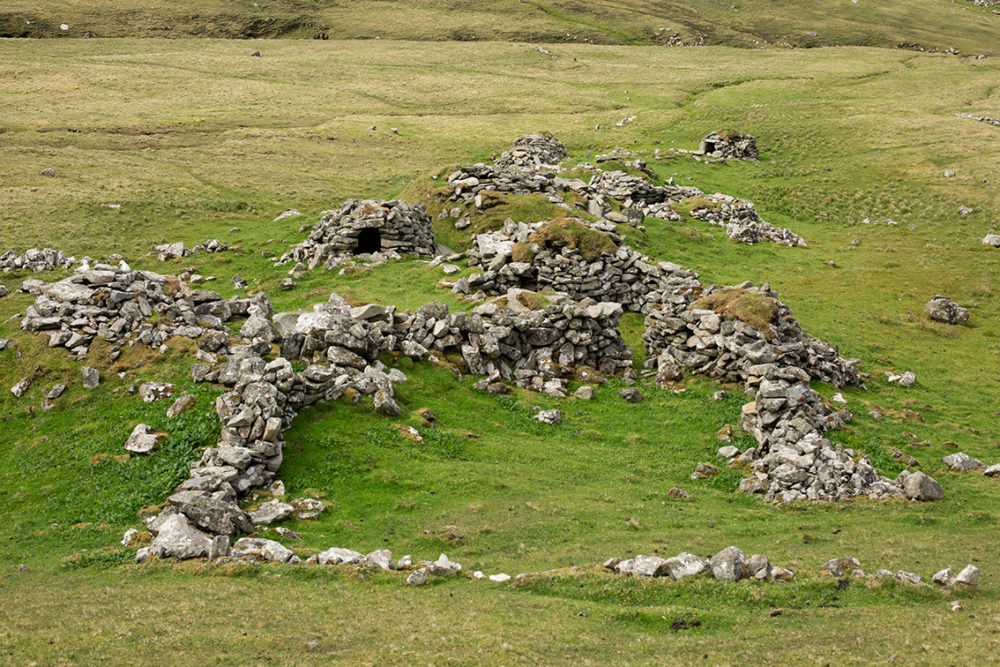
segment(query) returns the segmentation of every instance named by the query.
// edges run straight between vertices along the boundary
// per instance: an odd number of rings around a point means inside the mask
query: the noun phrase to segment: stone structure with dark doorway
[[[343,258],[359,255],[394,252],[424,256],[434,256],[436,247],[431,220],[422,204],[411,204],[400,200],[384,201],[349,199],[338,210],[326,212],[305,241],[281,257],[282,262],[303,262],[311,269],[322,264],[332,266]]]

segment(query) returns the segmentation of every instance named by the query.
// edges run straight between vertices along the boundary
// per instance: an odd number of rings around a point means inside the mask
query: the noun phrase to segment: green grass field
[[[720,403],[709,400],[717,385],[694,377],[680,395],[642,383],[643,403],[626,405],[610,382],[591,403],[524,393],[495,398],[427,363],[404,367],[411,380],[397,388],[401,417],[378,417],[370,403],[322,405],[302,412],[290,433],[282,477],[292,494],[312,494],[336,504],[317,521],[288,522],[304,539],[286,543],[304,556],[331,545],[432,559],[444,551],[470,571],[518,573],[567,568],[556,575],[507,584],[454,580],[409,590],[400,576],[291,566],[215,567],[202,563],[135,566],[118,541],[146,506],[161,503],[201,447],[216,442],[212,387],[190,384],[190,353],[129,349],[113,367],[95,346],[87,363],[101,368],[105,382],[91,393],[79,388],[79,365],[18,328],[18,316],[31,301],[17,292],[0,300],[0,334],[17,344],[0,354],[0,657],[11,664],[223,663],[656,663],[994,663],[1000,655],[997,482],[974,473],[948,474],[940,457],[959,449],[990,464],[1000,461],[1000,255],[979,243],[998,223],[995,146],[1000,128],[954,116],[958,111],[1000,117],[996,62],[899,50],[848,47],[809,50],[669,49],[652,46],[549,45],[392,41],[0,40],[0,248],[56,247],[97,257],[121,251],[134,267],[169,273],[192,267],[219,279],[209,286],[228,296],[233,273],[270,292],[279,310],[325,301],[330,291],[412,309],[433,298],[467,309],[437,284],[441,271],[409,259],[348,276],[317,271],[285,293],[265,254],[280,254],[305,237],[297,228],[348,197],[419,197],[433,186],[428,176],[502,152],[518,134],[547,129],[565,142],[576,162],[619,145],[640,152],[660,177],[753,199],[763,218],[803,235],[809,248],[737,245],[706,223],[647,221],[647,233],[630,232],[629,242],[652,256],[696,269],[707,283],[770,282],[809,332],[836,343],[873,375],[866,390],[844,391],[857,421],[834,438],[864,452],[890,477],[902,470],[889,454],[899,447],[942,483],[947,497],[935,504],[860,502],[773,507],[735,492],[736,472],[697,482],[687,479],[697,461],[717,461],[715,431],[739,417],[740,388]],[[637,581],[601,573],[594,566],[611,556],[688,551],[705,555],[732,544],[797,571],[791,584]],[[819,578],[819,564],[840,555],[857,555],[866,570],[903,569],[923,575],[973,562],[983,571],[979,586],[953,614],[949,596],[932,589]],[[709,165],[670,153],[723,126],[756,135],[762,162]],[[197,409],[177,421],[166,420],[164,403],[143,404],[124,388],[142,380],[170,380],[198,397]],[[190,246],[214,236],[240,250],[164,263],[146,255],[156,243],[183,240]],[[118,463],[124,439],[138,420],[172,433],[155,456]],[[922,304],[940,292],[971,309],[969,325],[954,327],[927,322]],[[500,206],[475,225],[546,215],[546,206],[533,200]],[[534,406],[563,408],[564,424],[552,428],[530,419]],[[71,387],[49,413],[38,409],[44,390],[60,380]],[[884,370],[914,370],[919,384],[908,391],[885,382]],[[639,353],[642,317],[626,316],[622,332]],[[6,389],[37,370],[36,381],[20,401]],[[401,439],[393,423],[419,427],[423,445]],[[469,239],[441,224],[439,237],[458,249]],[[439,416],[433,429],[423,428],[415,411],[427,407]],[[939,3],[963,15],[989,13],[962,3]],[[0,283],[14,290],[26,275],[0,274]],[[672,486],[692,492],[690,501],[667,496]],[[272,223],[289,206],[306,215]],[[864,218],[897,220],[898,226],[860,224]],[[889,418],[876,422],[867,415],[877,405]]]
[[[0,10],[0,37],[69,38],[86,36],[109,37],[327,38],[332,39],[451,41],[494,41],[644,45],[667,45],[674,34],[682,43],[732,46],[746,48],[776,47],[871,46],[894,48],[958,49],[969,54],[996,53],[999,19],[989,7],[979,7],[966,0],[836,0],[820,3],[803,3],[790,0],[698,0],[655,2],[648,0],[598,0],[584,3],[571,0],[503,0],[478,4],[465,0],[339,0],[202,0],[152,4],[135,0],[100,0],[68,3],[55,0],[8,0]]]

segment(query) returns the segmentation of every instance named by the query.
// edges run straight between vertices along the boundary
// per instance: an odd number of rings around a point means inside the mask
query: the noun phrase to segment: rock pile
[[[979,116],[966,112],[961,113],[957,113],[956,116],[970,119],[986,123],[997,126],[1000,126],[1000,119],[998,119],[986,116]],[[981,2],[985,0],[978,0]]]
[[[13,250],[9,250],[0,255],[0,271],[6,272],[23,270],[37,272],[59,268],[70,268],[76,261],[74,257],[67,256],[63,251],[47,248],[41,249],[31,248],[19,254]]]
[[[579,179],[559,177],[557,163],[567,156],[565,146],[556,139],[539,135],[526,135],[516,140],[514,148],[491,165],[478,163],[470,167],[461,167],[448,177],[452,200],[464,202],[474,201],[479,209],[488,206],[487,196],[491,193],[519,195],[541,193],[554,203],[565,205],[564,193],[571,192],[585,200],[584,208],[593,215],[617,222],[641,223],[644,216],[678,222],[682,218],[670,205],[697,198],[701,204],[691,212],[694,217],[724,227],[729,237],[747,244],[769,241],[790,246],[805,246],[804,240],[790,231],[761,220],[752,202],[721,194],[707,195],[697,188],[672,185],[658,186],[641,177],[620,171],[603,171],[589,164],[578,165],[596,171],[588,184]],[[750,135],[732,135],[732,141],[724,144],[725,150],[756,159],[756,148]],[[598,157],[598,162],[624,159],[626,151],[617,149],[614,153]],[[641,160],[625,162],[650,177],[654,175]],[[611,200],[622,202],[626,210],[625,215],[611,210]]]
[[[968,321],[969,317],[968,310],[960,306],[952,300],[946,297],[939,295],[935,295],[925,306],[923,312],[929,319],[949,324],[962,324]]]
[[[517,386],[564,396],[566,385],[573,378],[596,380],[602,375],[615,375],[632,366],[632,353],[616,329],[622,312],[620,304],[587,300],[576,303],[564,298],[557,298],[555,303],[547,303],[536,294],[513,291],[507,296],[477,307],[471,316],[461,312],[449,314],[446,306],[435,302],[422,307],[412,315],[397,318],[397,332],[388,349],[396,349],[413,358],[420,358],[429,353],[442,355],[450,351],[459,352],[469,374],[487,376],[488,382],[514,382]]]
[[[896,481],[880,476],[866,458],[852,450],[844,450],[823,437],[825,431],[838,428],[851,419],[849,412],[830,409],[808,383],[814,379],[839,387],[862,384],[856,361],[843,360],[836,348],[803,333],[788,309],[767,286],[744,285],[720,289],[710,285],[696,296],[694,289],[664,295],[661,305],[648,313],[643,340],[648,357],[656,363],[659,382],[675,381],[686,370],[743,383],[754,400],[743,407],[740,425],[758,441],[758,446],[733,457],[733,465],[747,467],[751,474],[740,483],[741,492],[764,493],[768,502],[788,502],[807,499],[832,501],[863,495],[872,498],[903,496],[920,501],[940,498],[940,485],[922,473],[911,475],[904,471]]]
[[[84,355],[97,337],[116,345],[137,342],[157,348],[174,335],[200,339],[200,346],[213,352],[225,346],[229,334],[224,324],[231,317],[246,315],[251,299],[227,299],[209,290],[193,290],[177,278],[144,271],[125,271],[120,267],[97,263],[93,268],[81,268],[72,276],[51,284],[34,284],[27,286],[36,297],[33,305],[27,308],[20,327],[25,331],[48,334],[50,347],[65,347],[77,355]],[[149,321],[156,314],[158,322]]]
[[[506,168],[517,168],[535,171],[558,166],[560,162],[568,157],[568,152],[565,145],[550,134],[541,134],[533,133],[520,136],[514,141],[511,149],[503,153],[500,158],[495,160],[496,165]]]
[[[306,240],[282,256],[278,263],[301,262],[309,269],[322,265],[330,269],[343,260],[355,255],[392,251],[427,256],[435,255],[436,248],[431,221],[422,204],[410,204],[401,200],[384,201],[348,199],[338,210],[325,213]]]
[[[618,303],[627,311],[644,312],[659,299],[659,293],[699,285],[696,274],[669,262],[656,262],[621,243],[612,226],[592,226],[579,219],[561,218],[532,225],[508,221],[500,231],[477,235],[467,255],[470,266],[478,266],[485,270],[469,277],[469,287],[492,295],[503,294],[513,288],[535,291],[552,290],[578,300],[583,298]]]
[[[732,287],[706,286],[696,283],[679,290],[665,291],[647,315],[643,337],[644,346],[650,365],[656,363],[661,380],[675,380],[681,369],[735,382],[746,382],[753,374],[753,367],[763,364],[798,367],[806,373],[806,378],[842,387],[861,383],[855,360],[847,361],[840,357],[837,348],[803,332],[801,326],[792,316],[791,311],[766,284],[756,288],[749,283]]]
[[[611,558],[603,563],[602,567],[622,575],[653,577],[668,577],[676,581],[700,575],[709,575],[722,582],[733,582],[749,578],[781,583],[791,580],[795,576],[793,571],[771,564],[766,556],[758,554],[747,557],[738,547],[731,546],[708,558],[702,558],[691,553],[683,552],[671,558],[641,555],[628,559]]]
[[[694,218],[724,227],[728,237],[749,245],[768,241],[792,247],[804,247],[807,243],[803,239],[789,230],[771,224],[761,219],[752,202],[720,193],[708,195],[696,187],[671,185],[657,186],[640,177],[619,171],[598,173],[592,178],[585,193],[600,207],[606,206],[609,199],[618,200],[625,208],[641,210],[644,216],[673,221],[680,221],[682,216],[673,208],[679,205],[689,206],[690,214]]]
[[[553,203],[562,203],[563,199],[556,186],[558,176],[552,171],[530,171],[508,168],[498,165],[487,165],[479,162],[469,167],[461,167],[448,176],[448,185],[452,192],[451,200],[463,202],[475,201],[478,196],[481,206],[486,193],[494,193],[517,195],[526,195],[536,193],[544,194]]]
[[[208,239],[192,248],[187,248],[182,241],[154,246],[153,254],[157,254],[159,261],[166,261],[170,259],[188,257],[194,254],[203,252],[216,253],[230,250],[230,246],[226,243],[217,239]]]
[[[865,572],[861,567],[860,561],[853,557],[838,557],[828,561],[820,567],[821,574],[836,577],[867,577],[879,579],[894,579],[902,583],[914,585],[926,585],[918,574],[900,570],[895,572],[882,568],[873,573]],[[957,575],[949,567],[932,575],[932,581],[947,587],[962,585],[972,588],[977,585],[979,574],[979,570],[975,565],[969,564]]]
[[[858,452],[836,446],[823,436],[825,431],[840,428],[850,413],[839,413],[826,408],[821,397],[808,386],[809,375],[799,367],[768,364],[753,368],[756,375],[747,380],[748,389],[753,392],[754,401],[742,407],[741,426],[757,440],[759,446],[741,454],[737,461],[748,466],[752,474],[741,482],[740,490],[746,493],[764,493],[767,502],[791,502],[797,500],[835,501],[858,496],[875,499],[904,496],[917,500],[933,500],[935,493],[920,485],[921,477],[907,486],[908,473],[904,471],[896,481],[880,476],[868,460]]]
[[[740,132],[718,131],[710,134],[703,138],[698,149],[694,154],[711,156],[717,158],[731,158],[743,160],[758,161],[759,155],[755,138],[749,134]]]

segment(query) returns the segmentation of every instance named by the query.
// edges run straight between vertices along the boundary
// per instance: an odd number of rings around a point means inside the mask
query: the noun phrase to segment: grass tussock
[[[567,247],[578,250],[585,259],[595,259],[604,254],[614,253],[617,249],[616,243],[606,234],[591,228],[578,220],[571,218],[557,218],[547,222],[528,238],[533,242],[555,248]]]
[[[699,309],[712,310],[728,321],[740,321],[762,332],[770,339],[773,335],[771,325],[777,321],[779,310],[776,300],[758,293],[739,288],[733,288],[714,292],[697,300],[691,304],[691,309]]]

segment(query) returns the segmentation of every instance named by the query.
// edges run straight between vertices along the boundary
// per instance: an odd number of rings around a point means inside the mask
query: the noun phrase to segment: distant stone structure
[[[720,130],[712,133],[703,138],[699,147],[695,154],[704,155],[719,158],[730,158],[744,160],[756,161],[760,158],[755,138],[748,133],[724,131]]]

